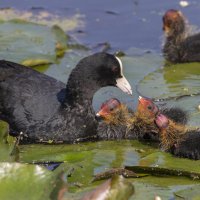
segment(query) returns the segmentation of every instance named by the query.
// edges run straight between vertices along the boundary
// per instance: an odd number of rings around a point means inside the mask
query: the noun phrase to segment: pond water
[[[195,63],[164,67],[164,60],[161,54],[163,40],[162,33],[162,15],[168,9],[172,8],[181,10],[192,25],[200,26],[199,17],[200,2],[190,0],[188,7],[180,7],[180,1],[132,0],[123,1],[119,0],[75,0],[55,1],[51,2],[46,0],[11,0],[1,3],[1,8],[12,8],[12,15],[14,19],[22,15],[29,20],[49,26],[57,22],[70,37],[67,44],[73,44],[77,43],[83,45],[68,50],[63,57],[54,62],[55,57],[52,52],[50,56],[43,55],[42,59],[46,58],[51,60],[54,64],[36,68],[47,74],[65,82],[71,70],[82,57],[108,47],[108,52],[123,51],[126,55],[122,57],[126,77],[130,82],[134,90],[134,98],[124,94],[116,88],[110,87],[104,88],[97,92],[93,100],[94,109],[97,110],[105,99],[116,97],[128,104],[129,107],[135,108],[137,102],[138,92],[145,96],[156,98],[168,98],[200,92],[200,63]],[[19,172],[20,166],[16,165],[9,166],[2,162],[18,161],[22,163],[44,162],[49,161],[60,162],[65,161],[55,171],[63,166],[65,177],[71,169],[75,169],[71,177],[65,178],[69,192],[65,192],[63,199],[78,199],[87,191],[95,187],[90,182],[94,174],[104,171],[112,167],[118,167],[129,165],[155,166],[200,172],[200,161],[194,161],[176,158],[155,148],[150,145],[142,144],[136,141],[114,141],[110,142],[103,142],[53,146],[41,145],[28,145],[20,146],[18,156],[9,156],[13,146],[2,144],[0,148],[1,158],[0,178],[7,181],[1,184],[0,195],[1,199],[14,198],[23,185],[23,190],[17,199],[27,199],[31,188],[37,183],[36,192],[30,193],[30,199],[55,199],[51,197],[53,185],[57,184],[58,172],[50,172],[42,167],[36,166],[27,167],[22,164],[22,172]],[[190,180],[182,177],[165,177],[150,176],[139,179],[128,179],[134,184],[136,192],[132,199],[152,199],[158,194],[164,199],[172,199],[179,198],[173,193],[178,191],[179,196],[190,199],[199,197],[199,181]],[[200,126],[200,113],[197,108],[200,103],[199,95],[175,100],[167,100],[160,103],[169,107],[180,106],[189,112],[190,116],[189,124],[193,126]],[[32,28],[40,31],[48,38],[55,36],[47,33],[40,27]],[[14,54],[9,57],[17,62],[20,54]],[[20,184],[16,181],[12,181],[13,175],[21,179]],[[0,47],[0,56],[9,56]],[[5,179],[1,174],[7,172],[9,176]],[[47,48],[52,49],[53,43],[49,43]],[[36,57],[39,50],[34,48]],[[23,44],[20,48],[27,50]],[[73,23],[65,21],[69,18]],[[13,189],[8,195],[9,188]],[[11,14],[5,17],[10,19]],[[57,18],[54,22],[52,18]],[[182,191],[186,189],[186,194]],[[1,132],[5,129],[1,128]]]

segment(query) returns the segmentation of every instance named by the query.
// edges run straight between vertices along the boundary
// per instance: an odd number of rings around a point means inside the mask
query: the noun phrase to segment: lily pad
[[[108,180],[91,192],[85,195],[82,200],[87,200],[98,199],[103,197],[104,200],[117,200],[115,199],[122,200],[127,200],[133,195],[134,191],[134,187],[130,182],[126,180],[121,176],[114,176],[114,177]]]
[[[175,192],[175,195],[176,199],[175,197],[176,200],[183,199],[198,200],[200,200],[200,185],[195,185],[197,186],[190,187],[186,189]]]
[[[198,63],[188,63],[184,64],[179,64],[172,66],[168,67],[164,67],[155,71],[150,73],[141,80],[138,86],[138,90],[145,96],[147,96],[153,98],[163,98],[174,97],[182,95],[187,95],[192,94],[199,93],[200,89],[199,81],[200,77],[200,64]]]
[[[21,200],[32,199],[36,200],[43,199],[50,199],[50,195],[53,189],[53,185],[55,181],[56,177],[53,173],[40,166],[29,165],[17,163],[8,163],[4,162],[6,163],[0,163],[0,199],[8,200],[13,199],[17,199]]]
[[[197,160],[197,161],[181,158],[174,157],[174,156],[168,153],[162,152],[159,151],[148,155],[140,160],[140,165],[144,166],[163,167],[169,169],[185,170],[188,171],[200,173],[200,160]],[[192,170],[191,167],[191,166],[193,166]]]
[[[79,14],[78,13],[72,16],[68,17],[60,17],[59,15],[51,13],[45,10],[44,10],[38,12],[22,10],[12,9],[14,8],[6,8],[0,10],[0,21],[8,21],[17,19],[23,21],[27,21],[43,25],[46,25],[50,27],[54,26],[55,24],[62,28],[65,32],[73,30],[78,27],[84,26],[83,19],[82,21],[82,16]]]
[[[60,55],[66,48],[67,39],[64,32],[58,26],[50,28],[46,26],[28,22],[16,20],[5,22],[0,22],[0,42],[1,44],[0,49],[0,53],[1,59],[9,60],[29,66],[41,65],[48,64],[56,62],[57,55]]]

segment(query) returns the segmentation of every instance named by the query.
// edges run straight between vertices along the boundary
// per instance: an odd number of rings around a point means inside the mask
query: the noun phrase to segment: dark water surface
[[[145,49],[152,49],[160,52],[162,31],[161,19],[164,12],[168,9],[180,9],[188,17],[189,21],[193,24],[199,25],[199,19],[200,3],[199,1],[189,1],[189,6],[184,8],[179,5],[179,0],[158,1],[156,0],[86,0],[65,0],[61,1],[37,0],[10,0],[1,2],[0,8],[10,7],[22,10],[46,10],[62,16],[70,16],[76,13],[81,14],[85,23],[85,27],[74,31],[73,34],[80,42],[90,46],[94,46],[99,43],[106,42],[110,43],[114,49],[119,49],[126,50],[131,47],[135,47]]]

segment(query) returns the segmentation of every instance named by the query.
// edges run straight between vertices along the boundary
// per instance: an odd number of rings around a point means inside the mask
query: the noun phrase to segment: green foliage
[[[52,172],[49,171],[44,168],[39,166],[31,165],[16,163],[11,163],[3,162],[5,163],[0,163],[0,199],[8,200],[12,199],[19,200],[33,199],[34,200],[50,199],[49,197],[51,192],[54,185],[55,177]]]

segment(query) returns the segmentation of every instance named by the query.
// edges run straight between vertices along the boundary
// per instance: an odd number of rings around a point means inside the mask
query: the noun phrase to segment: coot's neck
[[[178,45],[179,45],[184,41],[185,37],[185,33],[184,32],[182,33],[178,34],[180,33],[175,33],[174,35],[170,36],[169,35],[166,39],[166,43],[173,45],[174,45],[175,48],[177,44]]]
[[[174,34],[167,37],[166,40],[163,50],[164,55],[166,59],[172,62],[178,62],[182,59],[183,55],[182,48],[181,46],[186,37],[186,36],[185,32],[177,33],[175,32]]]
[[[87,105],[88,106],[92,107],[92,103],[93,97],[95,93],[100,87],[98,83],[98,80],[94,69],[91,68],[93,67],[87,66],[87,69],[85,69],[86,67],[85,66],[77,65],[76,68],[73,69],[69,77],[68,82],[66,88],[66,95],[64,103],[67,106],[74,107],[78,105],[86,107],[85,109],[87,109]]]

